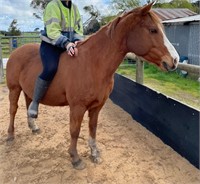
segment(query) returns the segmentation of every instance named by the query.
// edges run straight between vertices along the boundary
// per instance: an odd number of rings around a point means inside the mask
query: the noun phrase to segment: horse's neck
[[[112,76],[117,69],[119,65],[122,61],[126,53],[125,48],[122,47],[126,44],[119,43],[120,41],[123,42],[122,38],[116,38],[118,39],[108,37],[107,30],[107,28],[105,27],[92,38],[91,39],[91,48],[92,48],[91,52],[96,53],[94,60],[96,61],[98,66],[98,71],[107,76]],[[95,42],[95,46],[94,44]]]

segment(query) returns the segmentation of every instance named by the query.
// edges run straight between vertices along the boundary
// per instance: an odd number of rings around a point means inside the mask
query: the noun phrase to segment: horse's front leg
[[[86,110],[86,108],[79,106],[75,106],[77,107],[70,107],[70,131],[71,139],[70,146],[68,151],[72,159],[72,164],[75,169],[81,170],[85,168],[85,164],[80,158],[77,151],[77,143],[80,131],[81,123],[83,119],[84,114]]]
[[[97,147],[96,142],[96,134],[98,118],[99,113],[102,107],[103,106],[89,110],[89,136],[90,134],[89,139],[89,141],[88,141],[90,149],[91,149],[91,160],[95,163],[101,163],[100,153]]]

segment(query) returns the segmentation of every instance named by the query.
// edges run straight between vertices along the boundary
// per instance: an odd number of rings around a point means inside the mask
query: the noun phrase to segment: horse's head
[[[168,71],[174,70],[177,66],[179,61],[179,56],[177,52],[173,46],[169,41],[166,36],[164,32],[164,30],[160,20],[152,10],[151,12],[151,8],[153,4],[154,3],[152,3],[139,8],[133,10],[125,15],[128,20],[128,24],[130,28],[126,38],[127,38],[126,44],[129,52],[134,52],[136,55],[141,57],[150,62],[155,64],[163,70]],[[132,19],[131,21],[131,17],[132,15]]]

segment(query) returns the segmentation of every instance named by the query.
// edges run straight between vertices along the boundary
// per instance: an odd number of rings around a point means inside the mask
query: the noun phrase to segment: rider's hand
[[[70,42],[68,45],[67,43],[66,50],[68,54],[68,55],[73,56],[77,56],[78,54],[78,49],[76,47],[77,43],[76,42],[74,43]]]

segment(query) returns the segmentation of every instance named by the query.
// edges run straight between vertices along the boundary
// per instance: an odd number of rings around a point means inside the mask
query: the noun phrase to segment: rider
[[[75,56],[79,53],[76,47],[77,41],[82,40],[83,32],[83,28],[81,20],[80,14],[76,5],[72,3],[72,0],[53,0],[48,3],[45,9],[43,18],[45,27],[41,34],[41,38],[42,40],[40,48],[40,54],[43,66],[43,71],[38,77],[36,81],[34,90],[33,99],[28,109],[28,116],[33,118],[37,118],[38,113],[38,109],[39,103],[45,94],[48,88],[56,73],[58,66],[60,54],[66,51],[71,56]]]

